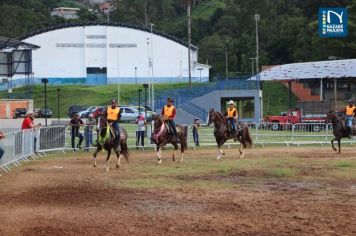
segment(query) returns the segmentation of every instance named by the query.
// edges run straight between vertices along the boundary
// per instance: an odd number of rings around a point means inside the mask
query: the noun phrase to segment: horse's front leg
[[[158,144],[157,146],[157,150],[156,148],[157,152],[158,164],[161,164],[162,163],[161,154],[161,148]]]
[[[96,161],[97,154],[102,150],[101,146],[98,146],[96,150],[93,155],[93,167],[96,167],[97,166]]]
[[[106,165],[106,172],[109,172],[109,164],[111,152],[111,149],[108,150]]]
[[[240,158],[241,160],[244,156],[244,147],[241,143],[240,145],[239,151],[240,153]]]
[[[172,160],[175,161],[175,155],[178,148],[178,144],[176,143],[174,143],[173,146],[174,146],[174,150],[172,156]]]
[[[335,138],[331,140],[332,149],[335,151],[337,151],[337,150],[334,146],[334,141],[338,139],[336,138]]]
[[[339,150],[338,152],[340,155],[341,151],[341,139],[338,139],[338,148]]]
[[[117,157],[116,164],[116,168],[120,168],[121,164],[121,155],[122,157],[121,153],[119,153],[116,149],[115,152]]]

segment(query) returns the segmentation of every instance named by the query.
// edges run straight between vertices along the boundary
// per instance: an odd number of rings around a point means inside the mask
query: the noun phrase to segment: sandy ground
[[[197,179],[212,180],[231,184],[235,187],[222,189],[185,187],[169,188],[129,188],[118,185],[115,181],[133,178],[135,174],[130,170],[130,166],[149,166],[156,165],[153,152],[135,152],[132,162],[124,165],[118,170],[112,168],[108,174],[104,170],[104,158],[99,159],[97,168],[91,167],[91,156],[82,154],[78,156],[70,155],[60,158],[50,158],[33,162],[16,170],[8,175],[0,177],[0,235],[356,235],[356,183],[354,178],[336,178],[332,180],[316,180],[304,182],[267,178],[262,171],[236,171],[227,176],[221,176],[208,172],[198,176],[190,175],[181,178],[188,182]],[[253,160],[264,160],[272,156],[277,157],[293,156],[303,161],[315,161],[313,168],[323,168],[323,164],[315,164],[338,158],[352,161],[356,161],[356,151],[345,147],[345,154],[337,156],[327,148],[284,148],[249,149],[246,158]],[[186,161],[179,167],[189,166],[191,160],[208,157],[213,163],[215,150],[205,150],[195,151],[189,150],[186,156]],[[158,168],[164,168],[170,162],[167,152],[165,162]],[[219,162],[232,161],[233,157],[228,156]],[[306,169],[306,176],[312,170]]]

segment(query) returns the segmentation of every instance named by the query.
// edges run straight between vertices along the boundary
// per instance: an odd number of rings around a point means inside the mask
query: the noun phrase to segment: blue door
[[[86,84],[91,85],[106,85],[107,83],[107,68],[99,68],[89,67],[91,68],[87,68],[87,73]]]

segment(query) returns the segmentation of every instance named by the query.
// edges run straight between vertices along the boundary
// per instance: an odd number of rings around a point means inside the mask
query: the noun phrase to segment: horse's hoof
[[[116,168],[120,168],[120,165],[116,164]]]
[[[162,160],[158,160],[158,164],[161,164],[162,162]]]
[[[183,161],[183,159],[182,159],[178,162],[182,163]]]
[[[217,158],[215,159],[220,160],[221,158],[221,156],[217,156]]]
[[[222,153],[222,155],[225,155],[225,153]]]

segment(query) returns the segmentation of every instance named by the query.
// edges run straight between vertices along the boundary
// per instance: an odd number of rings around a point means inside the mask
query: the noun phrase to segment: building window
[[[103,67],[105,68],[88,67],[87,70],[87,74],[107,74],[107,68]]]

